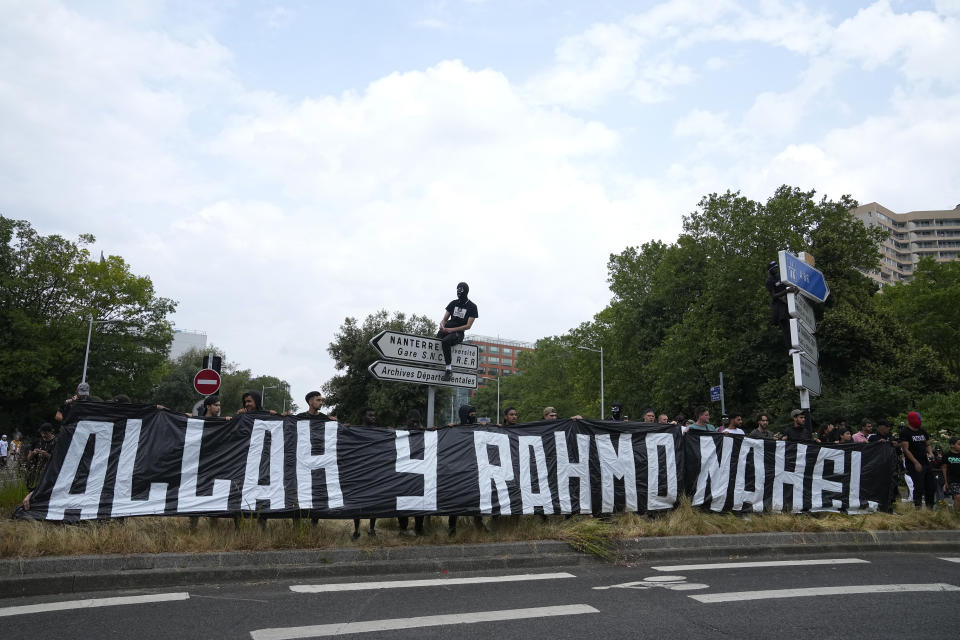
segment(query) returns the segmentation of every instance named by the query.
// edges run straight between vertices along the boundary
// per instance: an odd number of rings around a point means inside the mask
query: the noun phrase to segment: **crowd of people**
[[[839,445],[862,443],[889,443],[896,451],[896,473],[891,474],[890,496],[891,504],[900,498],[900,477],[907,487],[907,499],[917,507],[934,508],[951,496],[954,509],[960,510],[960,437],[950,437],[948,449],[933,443],[918,412],[910,412],[895,434],[889,421],[862,419],[854,432],[842,417],[815,430],[810,423],[808,409],[791,410],[789,423],[779,428],[773,428],[774,421],[770,414],[762,413],[754,416],[749,428],[743,414],[735,411],[722,415],[718,426],[712,425],[710,408],[698,405],[690,418],[678,413],[671,419],[666,413],[647,408],[643,410],[638,423],[679,425],[683,433],[700,432],[759,439]],[[43,423],[38,438],[28,445],[24,443],[19,433],[0,436],[0,469],[16,470],[22,473],[29,490],[33,490],[56,444],[56,430],[52,423]],[[363,408],[355,423],[322,412],[325,400],[318,390],[305,395],[306,409],[294,417],[336,421],[345,426],[379,427],[376,410],[371,407]],[[476,408],[467,404],[459,407],[459,421],[443,427],[483,424],[501,427],[521,426],[520,415],[514,406],[503,408],[499,422],[478,421]],[[234,414],[261,413],[277,415],[276,411],[264,410],[259,392],[252,390],[242,394],[241,405]],[[231,419],[224,415],[220,398],[216,394],[205,398],[197,411],[197,417]],[[61,421],[69,403],[100,400],[90,395],[89,385],[82,383],[77,393],[55,416],[55,421]],[[393,428],[425,429],[419,409],[410,409],[405,424]],[[607,420],[629,421],[623,403],[614,402]],[[556,408],[548,406],[543,409],[541,419],[547,421],[560,419]],[[415,517],[414,533],[423,533],[423,517]],[[450,535],[456,533],[456,517],[451,516],[449,522]],[[129,397],[120,395],[111,400],[116,403],[130,403]],[[360,537],[360,518],[354,521],[354,538]],[[408,518],[400,517],[400,531],[408,530]],[[368,534],[375,534],[376,519],[370,518]],[[582,419],[581,415],[572,415],[569,419]]]

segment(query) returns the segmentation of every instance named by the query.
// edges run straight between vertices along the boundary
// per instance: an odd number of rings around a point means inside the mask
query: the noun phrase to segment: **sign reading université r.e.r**
[[[418,364],[445,365],[440,339],[385,330],[379,333],[370,340],[370,345],[385,359]],[[451,365],[455,368],[473,370],[477,369],[479,350],[476,345],[466,344],[453,345],[451,352]]]

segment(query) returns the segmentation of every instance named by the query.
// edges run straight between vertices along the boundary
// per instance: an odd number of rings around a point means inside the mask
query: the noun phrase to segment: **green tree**
[[[156,296],[150,277],[134,275],[121,256],[111,256],[92,261],[87,246],[95,241],[92,235],[82,234],[75,243],[58,235],[40,236],[28,222],[0,217],[0,425],[24,427],[50,418],[66,397],[72,395],[81,378],[90,316],[99,322],[93,327],[87,376],[93,395],[106,399],[122,392],[137,400],[146,400],[162,374],[173,331],[167,318],[176,306],[172,300]]]
[[[203,349],[191,349],[166,364],[164,374],[156,386],[152,395],[154,401],[172,410],[188,413],[192,410],[195,403],[203,397],[193,389],[193,379],[202,366],[203,357],[209,354],[220,356],[222,361],[221,374],[221,386],[217,394],[221,401],[223,415],[232,415],[242,407],[242,395],[248,391],[253,390],[260,393],[264,387],[273,387],[266,391],[266,402],[263,408],[275,410],[279,413],[284,410],[295,413],[298,409],[289,394],[289,385],[286,381],[276,377],[267,375],[252,377],[250,369],[243,369],[236,363],[228,361],[224,352],[216,346],[211,345]]]
[[[951,373],[954,380],[960,379],[960,261],[939,263],[928,256],[918,262],[912,281],[885,287],[877,298],[877,303],[880,308],[888,310],[905,325],[916,340],[934,350],[943,364]]]
[[[650,242],[610,256],[608,281],[613,297],[609,305],[588,322],[564,335],[539,341],[515,386],[502,393],[504,404],[513,401],[526,412],[550,403],[565,413],[599,414],[597,355],[575,349],[579,345],[605,348],[606,406],[616,399],[624,403],[627,414],[635,418],[648,405],[671,415],[709,402],[709,390],[723,373],[727,407],[750,415],[761,409],[783,417],[798,403],[790,362],[778,328],[770,325],[769,297],[765,288],[766,266],[782,250],[812,253],[831,286],[832,294],[825,305],[816,305],[824,396],[814,403],[814,418],[831,417],[839,410],[848,418],[895,414],[902,403],[932,391],[948,391],[950,378],[929,349],[922,348],[894,313],[878,309],[874,301],[876,286],[860,272],[876,267],[884,232],[866,227],[848,213],[857,203],[845,196],[837,200],[816,197],[814,192],[783,186],[763,203],[730,192],[706,196],[684,221],[684,230],[675,243]]]
[[[328,350],[339,373],[325,384],[323,390],[326,401],[336,406],[336,413],[341,422],[359,423],[361,410],[370,406],[377,411],[379,424],[385,426],[405,424],[407,411],[416,407],[426,418],[427,390],[425,385],[375,380],[367,369],[379,356],[368,341],[382,330],[389,330],[432,337],[436,334],[437,325],[427,317],[420,315],[407,316],[399,311],[391,317],[384,309],[370,315],[361,323],[351,316],[345,319]],[[449,404],[449,389],[438,388],[435,401],[438,408]]]

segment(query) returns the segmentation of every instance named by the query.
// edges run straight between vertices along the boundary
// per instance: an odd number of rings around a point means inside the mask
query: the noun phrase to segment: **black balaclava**
[[[476,410],[471,404],[464,404],[459,409],[460,424],[464,425],[475,424],[476,422],[476,416],[475,414]]]
[[[460,303],[465,302],[467,299],[469,291],[469,285],[464,282],[460,282],[457,286],[457,298]]]
[[[611,414],[614,420],[620,420],[622,413],[622,405],[619,403],[614,403],[611,407]]]

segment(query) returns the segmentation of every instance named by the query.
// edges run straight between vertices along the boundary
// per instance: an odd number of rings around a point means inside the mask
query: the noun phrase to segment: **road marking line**
[[[189,599],[189,594],[185,592],[103,598],[53,602],[0,608],[0,617],[66,610],[92,608],[121,605],[142,604],[157,602],[177,601]]]
[[[852,585],[832,587],[819,587],[757,591],[748,591],[694,595],[690,597],[703,603],[717,603],[800,597],[858,594],[865,594],[911,592],[960,591],[960,587],[943,583],[931,583],[929,584],[889,584],[867,585]]]
[[[450,625],[513,620],[594,613],[600,613],[597,609],[585,604],[572,605],[448,614],[443,615],[390,619],[281,628],[270,628],[250,631],[252,640],[288,640],[370,632]]]
[[[943,557],[938,559],[946,561],[950,562],[959,563],[960,563],[960,557]]]
[[[463,578],[448,578],[413,580],[384,581],[374,582],[344,583],[316,584],[312,585],[291,585],[289,590],[300,593],[311,593],[366,590],[397,588],[409,588],[433,586],[492,583],[571,578],[576,578],[573,574],[563,572],[559,573],[529,574]]]
[[[659,571],[680,571],[703,570],[735,568],[748,568],[771,567],[826,565],[870,563],[869,561],[855,558],[840,558],[835,559],[792,560],[782,561],[755,561],[701,564],[655,566],[650,568]]]

